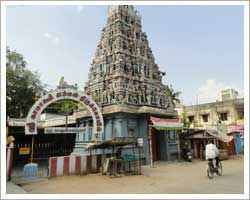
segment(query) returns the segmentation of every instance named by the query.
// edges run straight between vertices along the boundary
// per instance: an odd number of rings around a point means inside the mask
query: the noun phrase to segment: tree
[[[74,110],[78,109],[79,105],[79,103],[69,99],[61,99],[63,100],[59,100],[55,102],[54,102],[47,107],[45,108],[44,112],[47,113],[62,114],[66,114],[67,111],[69,114],[73,113]]]
[[[7,46],[6,57],[6,110],[7,116],[15,118],[20,118],[24,117],[28,114],[29,110],[35,101],[34,97],[44,92],[45,85],[41,84],[40,78],[37,72],[33,72],[26,68],[27,64],[23,56],[15,51],[11,51]]]
[[[61,111],[64,113],[65,113],[66,119],[66,128],[68,125],[68,116],[71,111],[72,114],[74,110],[78,108],[76,107],[78,107],[76,103],[75,103],[71,100],[64,100],[62,103]]]
[[[189,128],[190,127],[190,123],[188,117],[187,117],[185,112],[183,112],[181,116],[181,121],[184,127],[188,127]]]
[[[44,112],[49,113],[60,114],[64,114],[66,117],[66,128],[68,124],[68,115],[72,114],[77,108],[78,110],[79,104],[79,103],[69,99],[64,99],[55,102],[48,106],[44,111]]]
[[[8,48],[10,47],[7,47],[6,52],[6,65],[7,69],[9,68],[23,70],[26,66],[27,64],[23,57],[24,56],[20,54],[15,51],[12,51]]]
[[[180,103],[180,101],[179,97],[181,93],[182,92],[175,92],[172,87],[172,86],[169,87],[168,85],[164,85],[163,88],[166,95],[170,97],[173,105],[176,106],[177,103]]]

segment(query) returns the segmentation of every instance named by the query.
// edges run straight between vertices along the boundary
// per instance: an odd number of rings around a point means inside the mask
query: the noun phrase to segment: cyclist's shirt
[[[219,155],[219,152],[217,148],[214,144],[210,143],[211,144],[206,145],[206,160],[211,159],[213,159]]]

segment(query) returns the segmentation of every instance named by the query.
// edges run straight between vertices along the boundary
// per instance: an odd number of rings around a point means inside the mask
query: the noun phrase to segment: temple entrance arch
[[[102,136],[104,129],[104,124],[103,117],[101,113],[100,109],[95,102],[91,98],[91,97],[72,88],[66,88],[62,89],[57,89],[52,91],[48,93],[42,97],[37,101],[35,103],[31,108],[26,118],[25,127],[25,134],[28,135],[37,135],[38,118],[44,109],[54,102],[64,99],[68,99],[76,101],[80,103],[88,109],[88,110],[91,114],[93,121],[93,125],[94,141],[98,141],[102,140]]]

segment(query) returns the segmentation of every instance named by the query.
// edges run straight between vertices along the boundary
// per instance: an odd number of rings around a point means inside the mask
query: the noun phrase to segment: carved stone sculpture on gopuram
[[[173,106],[170,101],[171,99],[164,91],[162,81],[162,76],[166,74],[160,71],[158,66],[155,62],[147,37],[146,33],[142,31],[141,20],[140,14],[135,10],[133,6],[119,5],[108,6],[108,17],[106,26],[102,29],[100,41],[97,46],[96,53],[91,65],[88,80],[85,86],[85,93],[91,96],[102,106],[116,104],[129,104],[139,106],[148,106],[166,109]]]

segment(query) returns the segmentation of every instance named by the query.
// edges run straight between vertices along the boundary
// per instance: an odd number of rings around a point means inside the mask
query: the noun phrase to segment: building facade
[[[220,150],[222,155],[226,157],[229,155],[234,155],[242,150],[242,143],[244,136],[244,98],[233,98],[236,96],[230,96],[232,89],[227,91],[222,91],[222,100],[226,92],[227,92],[226,99],[228,100],[225,100],[209,103],[190,106],[183,106],[179,107],[178,112],[180,117],[186,118],[189,123],[189,127],[186,128],[184,132],[181,136],[181,148],[187,141],[190,148],[193,152],[194,158],[205,158],[204,154],[206,142],[211,136],[206,130],[213,129],[217,130],[220,129],[224,133],[230,136],[233,136],[233,140],[226,142],[221,141],[214,138],[216,137],[212,137],[215,141],[215,143]],[[220,121],[222,123],[217,123]]]
[[[230,125],[242,125],[244,120],[244,101],[243,97],[238,99],[232,99],[210,103],[196,105],[188,106],[183,106],[179,108],[179,116],[183,116],[184,113],[190,124],[190,127],[194,128],[196,127],[200,127],[204,128],[209,127],[216,124],[219,120],[224,124],[229,126]]]

